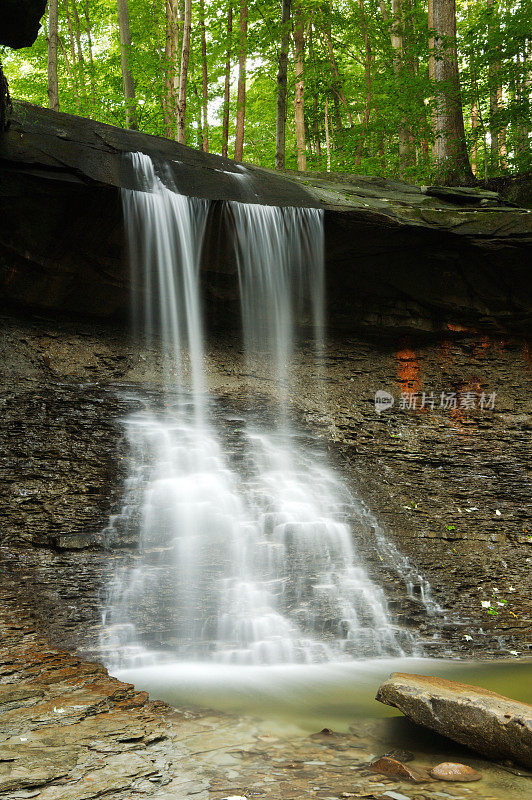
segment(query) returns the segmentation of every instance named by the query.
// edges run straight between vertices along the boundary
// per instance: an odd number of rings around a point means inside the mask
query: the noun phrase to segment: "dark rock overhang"
[[[5,303],[30,308],[107,317],[124,317],[129,307],[129,282],[120,197],[121,188],[138,188],[126,153],[148,153],[163,176],[167,175],[181,193],[213,201],[213,235],[221,236],[215,224],[216,210],[222,201],[323,208],[325,217],[329,325],[333,327],[382,333],[393,331],[447,332],[469,329],[525,334],[530,330],[532,287],[530,276],[532,213],[504,202],[496,193],[440,187],[417,187],[398,181],[354,175],[278,172],[236,162],[163,139],[16,102],[10,130],[0,140],[0,285]],[[235,270],[226,241],[214,241],[204,265],[207,312],[218,324],[232,324],[236,289]]]

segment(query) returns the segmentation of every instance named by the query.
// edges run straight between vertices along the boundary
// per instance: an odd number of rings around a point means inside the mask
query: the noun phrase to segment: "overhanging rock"
[[[130,131],[16,102],[11,129],[0,138],[0,286],[5,302],[26,308],[107,317],[125,317],[129,306],[129,281],[119,189],[137,187],[127,152],[141,151],[150,155],[161,175],[184,194],[212,200],[209,242],[203,265],[206,309],[219,325],[232,325],[237,317],[237,283],[230,231],[219,212],[224,201],[286,206],[315,207],[324,209],[329,325],[346,330],[366,329],[377,333],[458,331],[462,329],[523,334],[529,329],[532,304],[531,258],[532,212],[507,205],[493,192],[413,186],[397,181],[358,176],[282,173],[242,164],[136,131]]]

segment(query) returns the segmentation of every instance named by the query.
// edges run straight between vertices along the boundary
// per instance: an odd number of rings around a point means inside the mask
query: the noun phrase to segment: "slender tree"
[[[436,117],[436,147],[437,167],[444,182],[469,184],[474,182],[466,146],[456,44],[456,15],[455,0],[433,0],[435,67]]]
[[[428,0],[428,29],[429,33],[428,40],[429,57],[428,66],[428,73],[431,86],[435,86],[435,56],[434,52],[435,42],[433,33],[434,31],[433,0]],[[435,138],[436,135],[437,126],[436,115],[436,110],[433,97],[431,97],[431,123],[432,133]],[[433,145],[433,152],[435,156],[437,154]]]
[[[92,36],[92,32],[89,2],[88,0],[84,3],[83,7],[86,24],[87,39],[87,43],[89,55],[89,76],[91,88],[91,97],[92,105],[96,106],[96,90],[95,69],[93,53]]]
[[[164,119],[167,138],[174,138],[176,134],[177,99],[179,92],[179,73],[176,66],[177,56],[180,51],[179,0],[165,0],[165,48],[164,52],[165,86]]]
[[[49,0],[48,27],[47,45],[48,57],[48,88],[49,108],[59,112],[58,70],[58,0]]]
[[[325,128],[326,152],[327,160],[327,172],[331,172],[331,144],[330,140],[329,117],[329,112],[328,99],[326,95],[325,102],[325,112],[324,116]]]
[[[496,6],[493,0],[487,0],[487,6],[489,10],[488,33],[488,43],[489,47],[488,54],[489,61],[488,76],[490,99],[490,112],[489,117],[490,139],[491,161],[492,167],[496,170],[499,165],[499,106],[498,102],[499,86],[499,75],[501,67],[498,55],[498,45],[496,38],[498,23]]]
[[[300,3],[295,7],[294,22],[295,70],[295,89],[294,106],[296,137],[297,155],[297,166],[299,171],[306,171],[307,166],[306,159],[305,125],[304,112],[304,22]]]
[[[75,40],[69,4],[68,0],[64,0],[65,9],[69,34],[69,43],[70,49],[71,67],[70,69],[74,92],[78,113],[80,113],[81,106],[79,86],[78,73],[76,62]]]
[[[478,119],[478,105],[475,99],[471,106],[471,132],[472,136],[471,153],[471,164],[473,175],[478,176],[478,143],[477,139]]]
[[[322,35],[322,41],[330,64],[332,80],[331,81],[331,87],[333,94],[337,127],[341,128],[340,103],[344,106],[350,127],[353,127],[353,118],[350,107],[345,94],[338,64],[335,54],[332,33],[332,26],[330,8],[325,13],[326,24],[323,26]]]
[[[223,118],[222,131],[222,155],[227,158],[228,155],[229,122],[230,106],[230,90],[231,68],[232,42],[232,19],[233,15],[231,1],[228,8],[227,27],[227,43],[225,69],[224,92]]]
[[[393,65],[395,74],[397,79],[398,99],[400,106],[404,105],[402,96],[404,92],[403,86],[404,78],[404,53],[402,7],[401,0],[392,0],[392,22],[390,30],[390,38],[393,51]],[[399,151],[400,162],[402,173],[412,162],[412,154],[411,139],[407,120],[403,108],[398,129]]]
[[[192,8],[192,0],[185,0],[182,43],[180,75],[179,76],[179,96],[177,112],[177,140],[179,143],[186,144],[186,119],[187,89],[188,71],[190,55],[191,24]]]
[[[85,60],[82,47],[81,36],[82,31],[81,24],[76,2],[73,0],[73,7],[74,29],[76,43],[78,70],[80,92],[82,99],[85,99],[86,92],[85,71]]]
[[[278,61],[277,84],[276,129],[276,141],[275,164],[276,169],[285,169],[286,147],[286,118],[287,80],[288,56],[290,37],[290,31],[289,27],[291,12],[291,0],[282,0],[282,27],[281,40]]]
[[[360,11],[360,15],[361,25],[364,36],[364,43],[365,53],[364,62],[365,84],[365,105],[362,123],[363,124],[362,133],[357,149],[355,159],[356,166],[360,166],[364,141],[367,131],[371,113],[372,91],[372,67],[373,57],[369,33],[364,4],[364,0],[358,0],[358,4]]]
[[[205,4],[204,0],[200,0],[200,19],[201,39],[202,61],[202,112],[203,116],[202,121],[202,147],[205,152],[209,152],[209,138],[208,115],[208,72],[207,57],[206,38],[205,15]]]
[[[117,0],[119,30],[120,40],[121,64],[124,96],[126,107],[126,127],[133,129],[138,129],[138,124],[135,100],[135,86],[133,77],[130,66],[130,57],[132,44],[130,31],[129,18],[128,0]]]
[[[247,35],[248,19],[248,11],[247,0],[241,0],[240,7],[240,32],[238,86],[237,95],[237,109],[235,139],[235,160],[242,161],[243,156],[245,114],[246,88]]]

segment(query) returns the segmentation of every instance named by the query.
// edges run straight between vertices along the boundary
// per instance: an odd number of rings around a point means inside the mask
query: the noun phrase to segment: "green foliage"
[[[308,170],[326,170],[325,103],[327,98],[331,139],[330,170],[392,176],[425,183],[434,178],[432,151],[434,141],[431,120],[435,92],[429,77],[429,32],[426,0],[402,0],[402,17],[396,28],[404,42],[399,64],[391,42],[392,11],[389,0],[302,0],[301,6],[305,27],[305,115]],[[457,0],[459,61],[464,118],[469,151],[479,178],[532,169],[530,137],[532,66],[532,0]],[[120,126],[125,125],[116,0],[60,0],[59,94],[61,110]],[[282,33],[280,0],[249,0],[248,64],[244,160],[271,167],[275,159],[276,93],[277,62]],[[132,46],[128,56],[135,81],[139,127],[147,133],[166,135],[173,132],[165,125],[166,73],[179,71],[179,57],[168,65],[166,55],[166,0],[129,0]],[[211,151],[221,152],[228,0],[205,0],[209,89],[209,141]],[[48,105],[46,16],[43,29],[32,49],[0,52],[13,96],[41,105]],[[202,64],[198,0],[194,0],[187,106],[187,143],[197,147],[201,142]],[[292,101],[295,87],[293,39],[289,56],[286,149],[286,167],[296,169],[296,141]],[[236,104],[239,4],[233,0],[233,22],[229,153],[233,143]],[[398,132],[402,124],[407,127],[411,149],[409,156],[400,158]],[[499,150],[490,146],[492,136],[499,137]],[[78,29],[82,55],[80,62],[76,38]],[[71,37],[67,9],[73,33]]]

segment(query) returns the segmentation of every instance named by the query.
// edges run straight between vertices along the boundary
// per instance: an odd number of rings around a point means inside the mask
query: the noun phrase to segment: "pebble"
[[[430,777],[426,771],[407,766],[396,759],[386,756],[382,756],[370,765],[371,771],[386,775],[403,780],[409,781],[415,783],[420,783],[429,781]]]
[[[433,777],[439,780],[450,781],[476,781],[482,778],[481,773],[466,765],[458,763],[448,762],[443,762],[429,770],[429,774]]]

